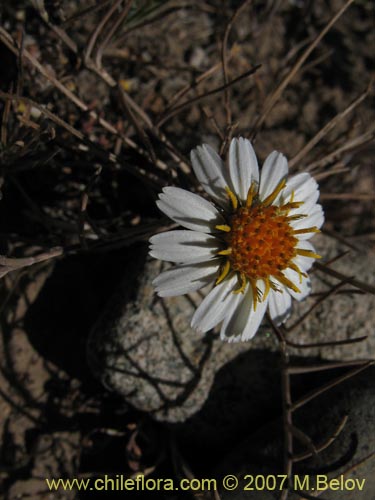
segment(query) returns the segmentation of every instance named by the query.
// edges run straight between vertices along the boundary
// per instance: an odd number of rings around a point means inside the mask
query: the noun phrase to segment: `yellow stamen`
[[[302,279],[303,277],[307,278],[307,274],[302,272],[298,266],[292,262],[290,262],[289,265],[289,267],[297,273],[299,277],[299,283],[302,284]]]
[[[263,278],[263,281],[265,285],[265,290],[263,294],[263,302],[266,299],[269,293],[271,286],[269,278],[267,277],[268,278]]]
[[[295,251],[297,255],[305,256],[306,257],[316,259],[320,259],[321,257],[320,255],[309,250],[302,249],[296,248]]]
[[[229,248],[222,250],[217,253],[217,255],[221,255],[226,256],[231,254],[232,252],[232,250],[229,246]]]
[[[226,277],[228,274],[230,270],[230,264],[229,260],[227,260],[224,265],[222,269],[220,274],[216,280],[216,285],[220,284]]]
[[[283,293],[283,289],[282,289],[275,284],[272,280],[269,280],[271,289],[277,292]]]
[[[321,232],[320,231],[316,226],[312,226],[314,227],[305,228],[293,231],[294,234],[303,234],[312,232],[317,233]]]
[[[260,292],[256,285],[256,280],[252,279],[250,279],[250,284],[252,289],[253,299],[253,308],[255,312],[256,310],[258,300],[259,301],[261,301]]]
[[[238,294],[242,293],[243,294],[245,290],[247,282],[245,274],[241,273],[239,276],[240,285],[239,288],[233,291],[234,294]]]
[[[288,211],[293,209],[298,208],[304,204],[304,202],[289,202],[279,207],[279,210],[282,211]]]
[[[264,206],[268,206],[272,204],[275,199],[276,199],[278,195],[285,186],[286,185],[286,181],[284,178],[276,187],[272,193],[264,200],[262,201],[262,205]]]
[[[276,279],[285,286],[290,289],[297,293],[299,293],[301,292],[299,288],[290,281],[286,276],[281,273],[279,275],[275,276]]]
[[[294,214],[296,215],[288,216],[285,218],[289,221],[294,221],[299,220],[303,218],[307,217],[307,214]]]
[[[228,219],[229,224],[218,225],[215,229],[229,233],[222,236],[226,248],[217,251],[217,255],[225,257],[217,277],[216,284],[220,283],[227,277],[228,273],[236,273],[237,279],[237,285],[233,293],[244,293],[248,286],[251,287],[252,294],[251,307],[256,311],[257,305],[268,298],[271,290],[281,293],[287,290],[301,293],[300,287],[303,283],[303,279],[308,277],[294,261],[297,254],[315,259],[321,257],[314,252],[297,248],[299,240],[298,236],[307,233],[314,233],[319,231],[316,226],[299,229],[294,229],[291,222],[305,218],[309,215],[296,213],[305,202],[294,200],[295,195],[294,190],[288,197],[289,201],[283,200],[283,190],[287,184],[284,178],[262,202],[259,198],[258,184],[253,181],[248,190],[246,199],[243,203],[229,188],[225,188],[233,210]],[[296,273],[296,277],[291,280],[287,276],[287,269],[291,269]],[[256,284],[261,281],[265,284],[259,289]],[[273,205],[279,198],[281,202]],[[300,280],[297,286],[297,275]]]
[[[230,189],[227,185],[225,188],[225,189],[230,200],[234,211],[235,210],[236,210],[238,206],[238,200],[236,196]]]
[[[251,207],[252,203],[253,203],[254,195],[256,194],[257,190],[257,183],[254,181],[252,182],[247,194],[246,205],[247,208]]]
[[[231,227],[229,225],[225,224],[223,225],[217,225],[216,224],[215,229],[225,232],[229,232],[231,231]]]

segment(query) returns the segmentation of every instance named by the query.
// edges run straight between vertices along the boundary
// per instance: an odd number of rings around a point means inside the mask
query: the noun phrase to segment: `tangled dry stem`
[[[13,104],[23,103],[29,108],[37,108],[53,128],[53,134],[58,134],[62,128],[77,141],[80,147],[90,150],[101,159],[114,165],[121,163],[122,167],[155,191],[165,184],[166,174],[174,179],[182,175],[191,180],[190,166],[184,155],[162,129],[169,120],[213,95],[223,94],[226,119],[223,129],[218,123],[208,104],[203,106],[204,112],[211,122],[221,142],[221,152],[224,153],[236,126],[233,120],[230,91],[235,85],[256,74],[261,65],[257,64],[235,78],[230,79],[228,66],[233,52],[227,48],[231,29],[241,13],[252,3],[246,0],[239,6],[226,25],[221,45],[221,60],[193,78],[191,83],[180,88],[169,100],[157,119],[152,119],[145,109],[138,105],[105,66],[103,56],[117,50],[116,46],[124,42],[130,30],[123,30],[133,2],[118,0],[113,2],[106,0],[79,13],[66,21],[63,26],[67,26],[75,19],[89,15],[98,9],[107,9],[87,41],[86,49],[82,51],[63,27],[47,23],[57,36],[75,55],[87,69],[94,72],[111,88],[117,89],[120,101],[129,123],[134,127],[135,138],[124,133],[100,112],[93,109],[24,47],[23,43],[18,44],[4,28],[0,28],[0,41],[17,57],[19,78],[24,74],[23,67],[27,62],[42,76],[72,105],[82,113],[87,113],[96,124],[119,141],[121,145],[144,159],[146,167],[139,167],[136,162],[121,162],[121,147],[109,152],[93,141],[83,132],[38,102],[21,94],[19,83],[15,92],[11,86],[7,92],[0,91],[0,98],[4,103],[1,128],[1,142],[5,146],[10,144],[9,127]],[[319,453],[330,446],[343,429],[348,418],[344,414],[334,433],[315,445],[301,429],[296,428],[293,422],[293,414],[297,409],[373,364],[372,360],[332,363],[325,365],[302,367],[294,366],[290,361],[290,351],[295,348],[342,345],[362,341],[364,337],[345,340],[301,345],[288,340],[289,332],[299,327],[322,301],[349,285],[364,293],[375,293],[374,287],[332,269],[328,264],[315,263],[315,269],[340,281],[317,300],[313,306],[288,329],[278,327],[268,318],[279,341],[282,360],[282,390],[284,433],[284,472],[291,478],[294,464]],[[160,228],[160,223],[153,222],[128,230],[123,234],[109,238],[104,242],[93,242],[85,237],[85,224],[89,222],[87,211],[92,186],[101,177],[101,167],[93,175],[82,193],[78,232],[79,243],[66,248],[60,247],[41,252],[34,257],[14,258],[0,257],[0,275],[49,259],[59,258],[68,253],[75,253],[102,245],[106,248],[132,244],[136,241],[143,240]],[[304,69],[303,65],[322,39],[353,2],[349,0],[332,18],[313,40],[305,40],[295,53],[305,46],[304,51],[284,77],[268,95],[249,135],[254,139],[259,133],[269,114],[297,73]],[[341,160],[345,153],[356,150],[370,141],[374,136],[375,126],[369,130],[347,141],[344,145],[334,148],[323,157],[307,165],[306,170],[322,178],[344,172],[345,166]],[[351,368],[346,374],[335,379],[297,401],[292,401],[291,390],[291,377],[304,373],[333,369],[338,367]],[[297,166],[322,139],[351,113],[369,96],[370,85],[364,92],[316,133],[290,161],[290,168]],[[198,88],[221,69],[223,74],[223,84],[199,93]],[[349,198],[362,199],[358,194],[348,193],[335,194],[327,193],[325,199]],[[23,118],[22,125],[41,133],[40,124],[30,118]],[[178,451],[174,447],[174,456],[185,475],[191,477],[192,473],[187,464],[181,465],[181,459],[177,460]],[[297,438],[307,450],[296,455],[293,444]],[[158,14],[150,19],[135,25],[132,29],[158,21]],[[154,146],[155,142],[163,148],[163,155],[158,154]],[[289,488],[282,492],[280,500],[287,500]],[[298,492],[303,499],[316,498],[310,494]],[[278,2],[269,14],[271,19],[278,7]],[[293,59],[294,55],[290,53],[285,60]],[[165,156],[176,165],[170,166]],[[173,6],[174,11],[184,6]]]

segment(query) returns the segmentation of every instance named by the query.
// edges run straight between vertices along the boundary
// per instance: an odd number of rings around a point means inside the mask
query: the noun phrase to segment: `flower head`
[[[207,144],[192,150],[191,159],[194,172],[212,202],[198,195],[177,187],[166,187],[160,195],[157,204],[160,210],[173,220],[185,228],[155,235],[150,240],[150,254],[155,258],[176,263],[174,267],[160,274],[153,283],[160,297],[180,295],[195,291],[211,283],[213,287],[195,311],[191,323],[192,327],[202,332],[206,332],[221,322],[221,338],[229,341],[248,340],[254,336],[268,307],[271,318],[278,324],[284,322],[291,313],[291,299],[302,300],[310,293],[311,286],[307,273],[318,256],[308,239],[322,226],[324,219],[322,207],[317,202],[319,192],[317,182],[307,173],[300,173],[288,179],[288,165],[285,156],[275,151],[267,157],[260,174],[256,156],[250,142],[244,138],[232,139],[229,150],[228,169],[218,154]]]

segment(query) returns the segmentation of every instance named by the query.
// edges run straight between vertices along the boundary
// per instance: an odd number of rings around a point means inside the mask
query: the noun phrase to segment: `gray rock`
[[[164,264],[147,257],[145,249],[125,272],[126,278],[93,330],[88,343],[89,361],[96,375],[106,387],[123,395],[126,401],[138,409],[151,413],[156,419],[169,422],[181,422],[195,414],[206,401],[216,373],[226,364],[240,354],[250,349],[273,351],[278,350],[278,342],[265,323],[253,340],[247,343],[229,344],[221,342],[217,334],[211,332],[203,336],[192,330],[189,325],[196,306],[201,300],[201,295],[197,293],[185,296],[162,299],[155,296],[151,283]],[[301,344],[351,338],[370,334],[375,300],[373,296],[352,293],[334,295],[315,308],[305,321],[289,334],[287,338]],[[367,357],[373,355],[375,348],[375,339],[371,335],[366,342],[345,347],[334,347],[299,349],[295,353],[303,356],[321,356],[327,359]],[[358,256],[348,257],[337,262],[333,267],[358,279],[368,282],[373,271],[372,255],[364,253]],[[313,240],[325,261],[348,249],[333,239],[320,235]],[[337,280],[316,271],[312,276],[313,293],[326,292]],[[295,303],[293,314],[288,324],[294,323],[318,298],[313,296],[302,303]]]
[[[375,295],[359,293],[351,284],[346,284],[335,294],[328,297],[315,308],[312,314],[294,330],[288,336],[289,340],[302,344],[346,340],[360,337],[368,336],[366,341],[352,344],[336,346],[326,346],[317,348],[293,350],[296,355],[305,356],[319,356],[326,359],[348,359],[367,358],[375,356],[375,337],[374,333],[375,307]],[[322,257],[322,261],[326,262],[349,250],[349,253],[332,264],[331,268],[343,274],[368,284],[375,284],[375,253],[367,248],[355,250],[333,238],[321,234],[314,237],[312,242]],[[292,324],[300,317],[320,298],[314,294],[325,293],[341,281],[320,271],[316,271],[311,275],[312,285],[312,295],[300,303],[294,301],[292,318],[288,321],[287,326]]]
[[[375,374],[375,367],[372,367],[343,383],[304,406],[294,414],[294,424],[312,439],[316,443],[324,441],[333,434],[344,415],[348,415],[348,420],[340,435],[324,450],[315,457],[309,458],[295,464],[293,471],[302,480],[308,474],[311,488],[306,492],[312,495],[316,495],[316,475],[326,476],[330,479],[343,475],[345,480],[350,479],[365,480],[363,492],[358,489],[338,491],[328,490],[320,493],[325,500],[334,500],[338,499],[353,500],[374,498],[375,492],[374,470],[375,460],[375,390],[374,386]],[[214,474],[218,481],[221,500],[271,500],[280,498],[280,491],[254,490],[243,491],[250,480],[246,475],[272,475],[283,474],[283,434],[281,422],[279,419],[244,437],[240,445],[236,447],[224,458]],[[239,480],[239,486],[233,491],[227,491],[222,486],[224,477],[229,474],[236,476]],[[292,500],[301,499],[300,495],[292,493],[288,498]]]
[[[207,398],[215,374],[221,367],[240,353],[248,349],[250,344],[232,344],[222,343],[215,334],[201,336],[190,328],[189,324],[197,303],[201,300],[198,293],[185,296],[161,299],[155,295],[151,282],[161,271],[161,262],[147,258],[145,263],[143,253],[127,272],[127,277],[108,308],[91,333],[88,345],[88,357],[93,370],[105,386],[123,395],[128,402],[138,409],[149,412],[157,419],[171,422],[182,421],[197,412]]]
[[[219,457],[227,453],[247,435],[254,429],[261,427],[270,419],[281,413],[280,380],[280,357],[278,353],[267,350],[251,349],[239,355],[220,369],[217,373],[208,398],[199,412],[192,416],[185,422],[173,425],[172,427],[180,447],[184,451],[184,455],[188,462],[205,469],[212,461],[212,457]]]

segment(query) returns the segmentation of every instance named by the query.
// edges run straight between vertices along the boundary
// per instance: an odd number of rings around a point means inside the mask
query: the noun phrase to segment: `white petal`
[[[315,260],[315,259],[300,255],[297,255],[297,256],[293,258],[293,262],[297,265],[302,272],[305,272],[309,270],[312,266]],[[314,253],[316,253],[316,251],[312,244],[308,241],[304,240],[305,241],[299,241],[297,244],[297,248],[298,248],[310,251]]]
[[[289,178],[283,191],[283,195],[284,199],[288,199],[294,191],[294,201],[305,201],[314,194],[318,191],[318,185],[314,178],[312,178],[310,174],[306,173],[300,173]]]
[[[221,340],[229,342],[237,342],[241,340],[242,332],[236,334],[232,333],[232,331],[228,329],[228,324],[231,319],[236,317],[239,308],[245,297],[245,295],[249,289],[248,284],[244,294],[238,293],[240,294],[233,294],[234,298],[231,303],[231,307],[225,316],[226,319],[221,326],[220,335]]]
[[[290,224],[295,230],[300,229],[312,227],[317,227],[318,229],[323,225],[324,221],[324,213],[321,205],[315,204],[311,211],[309,212],[308,216],[301,219],[295,221],[291,221]],[[314,233],[306,233],[298,235],[298,239],[308,239],[312,237]]]
[[[298,213],[303,214],[309,214],[319,197],[319,191],[317,182],[307,173],[302,173],[294,176],[289,179],[282,193],[283,202],[285,203],[290,201],[293,192],[293,201],[304,202],[302,206],[296,209],[290,210],[290,216]]]
[[[259,182],[259,172],[257,159],[253,148],[249,140],[248,140],[241,137],[237,139],[232,139],[229,151],[229,167],[233,190],[242,201],[246,200],[247,194],[252,181]]]
[[[228,198],[225,189],[225,187],[229,185],[226,175],[224,162],[217,153],[211,146],[204,144],[191,151],[190,155],[193,169],[197,178],[207,193],[212,197],[215,202],[224,207],[228,206]]]
[[[159,196],[159,200],[156,202],[159,209],[176,222],[189,229],[201,232],[211,232],[216,224],[225,224],[225,221],[214,206],[206,200],[200,196],[183,189],[174,187],[166,187]]]
[[[219,259],[208,263],[191,265],[183,265],[177,266],[160,274],[153,282],[157,293],[162,297],[182,295],[199,289],[213,281],[215,275],[219,269],[220,261]]]
[[[310,278],[302,277],[302,282],[300,282],[299,275],[294,271],[289,268],[283,271],[283,272],[287,278],[295,284],[299,288],[300,292],[295,292],[288,288],[288,291],[291,296],[298,301],[300,301],[304,299],[310,294],[311,290],[311,285]]]
[[[150,255],[155,258],[162,260],[178,263],[183,263],[188,264],[202,262],[212,259],[216,254],[219,249],[218,241],[216,237],[205,233],[187,230],[176,230],[154,235],[150,240]]]
[[[272,319],[278,325],[284,322],[290,316],[291,310],[291,297],[289,293],[285,287],[280,287],[283,293],[272,290],[270,291],[269,304],[269,312]]]
[[[277,151],[273,151],[266,159],[262,169],[261,174],[259,193],[260,199],[263,200],[273,192],[281,181],[287,176],[288,172],[288,165],[286,157]],[[275,203],[277,199],[273,202]]]
[[[233,275],[233,277],[224,281],[212,289],[204,299],[195,312],[191,322],[191,327],[201,332],[206,332],[222,321],[228,312],[228,307],[235,301],[236,297],[232,292],[237,283],[237,277]]]
[[[238,304],[233,314],[226,316],[222,325],[220,334],[222,340],[233,341],[245,341],[251,339],[256,333],[265,313],[268,303],[269,296],[263,301],[257,303],[256,309],[254,312],[252,288],[249,285],[242,299]],[[258,281],[257,286],[263,291],[264,289],[263,282]]]
[[[311,212],[317,204],[316,205],[316,200],[318,196],[313,196],[308,199],[298,208],[293,209],[289,211],[288,215],[292,216],[293,215],[301,214],[306,215],[310,214]],[[319,195],[319,192],[317,192],[317,195]]]

